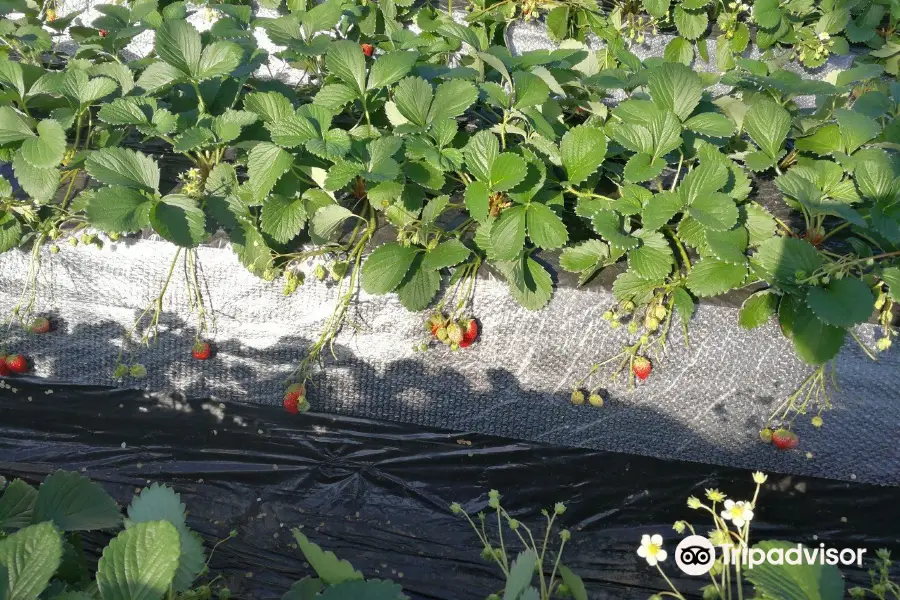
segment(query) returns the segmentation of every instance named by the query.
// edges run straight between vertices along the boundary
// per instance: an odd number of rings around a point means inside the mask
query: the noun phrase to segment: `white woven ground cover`
[[[352,315],[353,328],[346,328],[325,370],[311,387],[313,409],[526,439],[750,468],[892,484],[900,483],[896,424],[900,418],[900,352],[891,351],[874,364],[855,346],[846,346],[836,364],[840,389],[821,433],[800,421],[804,452],[780,453],[758,441],[758,431],[768,414],[809,373],[773,324],[751,332],[738,328],[735,309],[703,305],[694,319],[688,349],[675,337],[654,376],[630,392],[623,382],[609,386],[609,398],[602,410],[569,403],[570,384],[588,364],[615,353],[625,338],[612,334],[599,317],[615,301],[607,291],[559,288],[554,302],[540,312],[525,311],[510,298],[505,283],[491,279],[478,283],[473,311],[482,322],[483,337],[463,354],[438,348],[423,354],[412,349],[425,336],[421,316],[407,312],[396,301],[363,295]],[[311,280],[290,297],[283,296],[279,283],[265,283],[242,268],[228,249],[200,248],[199,255],[211,302],[217,314],[216,358],[201,364],[189,357],[194,331],[181,273],[177,272],[166,298],[164,323],[158,344],[133,355],[149,371],[146,380],[128,381],[151,390],[178,390],[191,397],[206,396],[279,405],[284,382],[331,311],[334,297],[327,284]],[[38,375],[65,382],[117,385],[111,376],[125,330],[157,292],[175,251],[169,243],[145,241],[104,245],[104,249],[64,247],[57,256],[45,256],[40,286],[41,307],[61,323],[60,330],[45,336],[14,335],[10,342],[34,357]],[[10,306],[22,284],[28,257],[16,252],[0,260],[0,305]],[[873,327],[860,327],[861,338],[871,343]],[[602,472],[602,465],[585,466]]]

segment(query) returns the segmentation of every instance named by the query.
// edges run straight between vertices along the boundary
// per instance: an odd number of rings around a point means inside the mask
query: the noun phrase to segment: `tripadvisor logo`
[[[776,565],[829,565],[834,566],[840,564],[846,566],[854,565],[861,568],[864,554],[868,551],[863,548],[826,548],[823,542],[817,547],[808,547],[800,544],[787,548],[771,548],[767,550],[757,547],[748,548],[744,546],[739,552],[731,547],[723,547],[723,563],[734,565],[739,563],[750,569],[765,563]]]
[[[863,548],[826,548],[823,543],[816,547],[806,547],[800,543],[788,548],[780,547],[765,549],[758,547],[736,549],[732,546],[720,546],[723,564],[734,565],[740,564],[748,569],[752,569],[763,564],[780,565],[838,565],[862,567],[863,556],[867,550]],[[716,549],[707,537],[696,535],[692,535],[683,539],[678,545],[675,552],[675,560],[678,567],[687,575],[697,576],[709,573],[716,561]]]

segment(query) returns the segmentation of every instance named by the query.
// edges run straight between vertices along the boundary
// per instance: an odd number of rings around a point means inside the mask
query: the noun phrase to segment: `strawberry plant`
[[[599,360],[576,382],[574,398],[600,398],[604,375],[626,373],[631,384],[665,373],[665,349],[674,325],[688,344],[690,322],[698,302],[747,288],[739,323],[749,329],[775,319],[812,374],[772,415],[768,427],[788,429],[797,414],[831,407],[829,364],[847,340],[863,345],[853,328],[870,320],[881,326],[872,358],[891,347],[900,279],[900,181],[895,39],[897,3],[767,2],[622,2],[608,13],[591,2],[473,2],[463,24],[431,6],[334,0],[272,4],[278,14],[261,18],[246,6],[216,3],[200,9],[216,18],[206,32],[195,28],[188,6],[141,1],[97,7],[101,15],[92,24],[56,14],[52,5],[4,12],[0,34],[9,56],[0,62],[0,159],[8,163],[0,184],[0,251],[26,247],[33,256],[20,301],[7,320],[32,327],[40,264],[60,251],[59,241],[92,246],[150,230],[176,247],[161,287],[127,334],[115,375],[141,377],[147,370],[127,359],[132,339],[153,340],[174,269],[181,261],[196,322],[194,356],[213,357],[214,317],[203,294],[196,248],[217,234],[227,236],[241,265],[290,294],[312,276],[336,297],[333,311],[288,382],[284,408],[294,413],[309,408],[307,384],[350,318],[358,294],[393,295],[410,311],[427,311],[425,343],[465,350],[483,334],[471,309],[479,275],[489,271],[507,282],[511,297],[528,310],[540,310],[552,300],[555,273],[545,258],[558,253],[560,266],[585,284],[605,269],[614,272],[614,305],[603,308],[605,321],[628,332],[622,351]],[[517,17],[542,16],[560,48],[514,54],[504,44],[506,29]],[[813,68],[851,45],[873,52],[825,78],[806,79],[782,67],[790,56]],[[262,78],[259,69],[271,58],[252,32],[259,29],[278,45],[273,55],[304,72],[295,85]],[[673,26],[679,34],[661,57],[639,60],[631,46]],[[689,66],[715,31],[717,73],[698,73]],[[51,33],[66,30],[77,46],[73,56],[53,52]],[[137,61],[125,49],[140,34],[152,35],[152,51]],[[582,42],[592,32],[607,44],[596,53]],[[752,42],[765,53],[754,61],[742,55]],[[715,83],[730,86],[724,96],[713,93]]]
[[[18,478],[7,485],[0,496],[0,593],[6,598],[68,597],[113,599],[190,597],[194,594],[207,597],[219,578],[208,578],[208,558],[201,538],[187,526],[184,505],[173,489],[155,484],[144,488],[134,496],[124,515],[114,501],[99,485],[76,473],[59,471],[48,476],[37,490]],[[86,531],[119,531],[104,549],[95,570],[89,567],[81,535]],[[0,476],[0,490],[5,482]]]

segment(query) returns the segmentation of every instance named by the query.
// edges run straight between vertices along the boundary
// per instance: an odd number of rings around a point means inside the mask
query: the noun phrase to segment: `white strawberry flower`
[[[645,559],[650,566],[655,566],[666,559],[668,553],[662,548],[663,540],[660,534],[651,535],[642,535],[641,545],[637,551],[638,556]]]
[[[822,41],[826,41],[830,39],[830,35],[826,32],[822,32],[818,34],[818,39]]]
[[[724,506],[724,510],[720,513],[723,520],[730,521],[738,528],[742,527],[753,519],[754,514],[750,503],[742,501],[736,502],[730,499],[725,501]]]

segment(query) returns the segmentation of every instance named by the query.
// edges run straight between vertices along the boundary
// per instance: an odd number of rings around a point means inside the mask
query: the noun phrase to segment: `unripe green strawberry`
[[[462,328],[456,323],[450,323],[446,328],[447,332],[447,336],[452,343],[457,344],[462,341],[464,333]]]
[[[575,389],[571,395],[571,402],[575,405],[583,405],[585,402],[585,398],[584,394],[581,390]]]
[[[772,439],[773,432],[770,428],[766,427],[761,430],[759,434],[760,439],[765,443],[771,443]]]
[[[141,364],[133,364],[130,369],[129,372],[132,377],[139,379],[146,377],[147,373],[147,370],[145,366]]]
[[[658,318],[652,317],[646,320],[646,326],[649,331],[654,332],[658,329],[660,324]]]
[[[595,407],[599,408],[603,406],[604,402],[603,398],[598,394],[591,394],[588,400],[591,405]]]
[[[823,426],[824,422],[821,416],[817,415],[813,417],[812,416],[811,423],[814,427],[819,428]]]
[[[892,341],[888,336],[883,338],[879,338],[876,342],[876,347],[878,351],[883,352],[887,351],[892,345]]]
[[[667,315],[667,309],[663,306],[660,305],[655,308],[654,313],[655,317],[660,320],[664,319]]]
[[[439,327],[435,332],[435,336],[439,341],[447,343],[448,339],[448,333],[446,327]]]
[[[345,261],[339,261],[334,263],[331,267],[330,273],[333,280],[338,281],[346,274],[349,268],[349,263]]]

